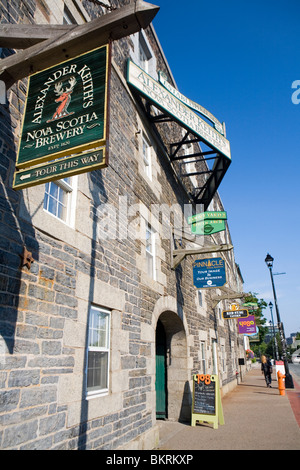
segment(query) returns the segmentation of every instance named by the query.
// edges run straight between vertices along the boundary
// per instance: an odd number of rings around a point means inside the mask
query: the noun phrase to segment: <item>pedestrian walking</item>
[[[272,378],[272,374],[273,370],[272,369],[272,365],[270,359],[263,355],[261,357],[261,369],[263,374],[264,374],[267,387],[273,388],[271,386]]]

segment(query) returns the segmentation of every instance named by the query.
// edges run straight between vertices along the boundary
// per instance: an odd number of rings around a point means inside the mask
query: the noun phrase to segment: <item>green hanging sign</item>
[[[104,46],[32,75],[29,79],[27,98],[16,165],[18,170],[62,157],[80,153],[88,149],[93,149],[105,145],[107,137],[107,109],[109,46]]]
[[[192,216],[188,218],[188,222],[191,226],[191,232],[195,234],[202,235],[208,235],[222,231],[226,229],[225,221],[227,220],[227,211],[207,211],[202,213]]]
[[[15,171],[13,186],[14,189],[22,189],[45,183],[51,181],[55,181],[64,178],[99,169],[106,167],[105,151],[106,151],[105,147],[102,147],[91,152],[89,151],[85,152],[42,164],[16,172]]]

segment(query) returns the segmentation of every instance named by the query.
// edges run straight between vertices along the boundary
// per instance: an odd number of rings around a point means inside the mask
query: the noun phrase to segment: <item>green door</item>
[[[166,403],[167,399],[166,388],[166,337],[164,328],[162,323],[158,320],[156,332],[156,415],[157,419],[163,419],[167,417],[167,407]]]

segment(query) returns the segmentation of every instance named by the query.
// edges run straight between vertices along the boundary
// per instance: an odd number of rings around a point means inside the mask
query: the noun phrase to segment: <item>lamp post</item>
[[[273,330],[273,355],[274,353],[274,344],[275,346],[275,359],[278,360],[279,358],[278,348],[276,336],[275,332],[275,328],[274,323],[272,310],[273,306],[272,302],[270,302],[269,305],[270,310],[271,314],[271,318]]]
[[[289,372],[288,364],[286,354],[286,344],[283,325],[281,322],[278,305],[274,282],[272,269],[273,265],[274,258],[268,253],[265,259],[266,264],[269,269],[270,273],[274,299],[278,325],[282,347],[282,355],[284,363],[285,369],[285,384],[286,388],[294,388],[293,380],[291,375]]]

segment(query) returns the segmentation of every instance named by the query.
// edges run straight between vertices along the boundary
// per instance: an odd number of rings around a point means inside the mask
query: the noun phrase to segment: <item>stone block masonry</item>
[[[170,238],[161,236],[175,220],[166,224],[160,214],[153,223],[155,238],[155,275],[150,276],[146,266],[146,239],[132,236],[141,226],[145,228],[151,205],[171,207],[175,203],[180,216],[188,199],[170,165],[162,143],[141,111],[138,102],[128,88],[124,74],[126,61],[132,52],[132,37],[113,42],[113,61],[110,86],[109,167],[103,170],[80,175],[74,188],[73,221],[67,224],[43,209],[45,189],[43,185],[21,191],[13,191],[12,183],[26,91],[27,80],[17,83],[8,92],[8,106],[0,106],[0,422],[0,448],[4,450],[51,449],[149,449],[155,446],[157,437],[155,380],[156,328],[158,320],[162,322],[166,332],[168,390],[169,418],[189,417],[190,383],[193,373],[201,372],[200,341],[206,340],[207,367],[212,369],[210,341],[218,336],[222,341],[227,369],[222,378],[224,384],[233,380],[235,373],[230,351],[239,346],[235,328],[221,321],[209,306],[209,295],[205,295],[204,306],[199,306],[198,294],[192,283],[191,259],[185,259],[176,271],[171,270]],[[107,310],[110,316],[109,373],[107,390],[92,397],[86,395],[88,322],[91,304]],[[63,0],[8,2],[0,0],[1,19],[8,23],[34,23],[37,19],[54,24],[64,6]],[[114,210],[119,210],[119,200],[125,197],[129,208],[138,207],[137,213],[126,215],[131,228],[125,227],[125,213],[118,211],[119,237],[100,237],[101,210],[108,204]],[[162,71],[169,73],[155,36],[150,28],[144,33]],[[162,139],[166,147],[172,141],[182,141],[182,129],[164,123]],[[151,142],[152,180],[144,172],[143,135]],[[21,265],[24,246],[32,253],[33,261],[30,268]],[[86,6],[90,17],[97,16],[97,5],[83,1],[82,8]],[[228,264],[233,271],[234,262],[228,257]],[[12,51],[2,50],[2,56],[9,55]],[[221,203],[218,199],[215,204],[222,210]],[[113,233],[113,226],[106,229]]]

